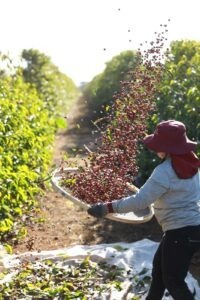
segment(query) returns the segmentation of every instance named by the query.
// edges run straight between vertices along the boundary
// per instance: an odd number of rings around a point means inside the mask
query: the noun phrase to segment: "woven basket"
[[[71,192],[60,185],[60,182],[65,171],[66,172],[77,172],[79,168],[67,168],[61,171],[61,170],[62,169],[56,168],[52,175],[51,182],[54,189],[55,190],[63,196],[74,203],[75,204],[81,207],[82,209],[87,210],[90,206],[90,205],[73,196]],[[138,223],[144,223],[150,220],[153,216],[154,215],[152,206],[147,207],[149,208],[135,212],[131,212],[123,214],[110,213],[105,217],[108,219],[120,222],[127,223],[137,224]],[[128,184],[127,185],[130,190],[131,191],[135,193],[138,190],[134,185]]]

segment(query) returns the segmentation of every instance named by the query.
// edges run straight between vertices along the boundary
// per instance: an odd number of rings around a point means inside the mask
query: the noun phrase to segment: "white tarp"
[[[141,295],[139,299],[145,299],[145,291],[149,288],[145,285],[140,291],[135,289],[132,278],[137,274],[137,281],[139,277],[150,276],[151,272],[153,256],[159,244],[148,239],[144,239],[133,243],[123,243],[103,244],[86,246],[88,245],[78,245],[62,249],[50,251],[32,252],[28,252],[18,255],[4,255],[1,260],[4,267],[11,270],[25,259],[31,261],[36,260],[53,259],[54,261],[67,260],[72,260],[81,259],[89,255],[91,260],[98,261],[105,260],[110,264],[115,265],[128,271],[127,278],[124,278],[123,289],[121,292],[113,290],[109,296],[107,295],[97,299],[106,300],[120,300],[124,299],[129,300],[135,295]],[[196,300],[200,300],[200,288],[197,281],[196,281],[189,272],[186,280],[191,290],[196,292]],[[166,296],[162,299],[169,300],[173,299],[169,296]],[[8,281],[8,276],[7,279],[3,279]]]

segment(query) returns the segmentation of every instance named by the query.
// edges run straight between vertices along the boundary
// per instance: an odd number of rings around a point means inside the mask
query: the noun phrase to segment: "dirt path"
[[[122,223],[106,220],[98,220],[90,216],[80,208],[50,188],[40,200],[41,208],[41,217],[45,221],[37,224],[33,224],[28,227],[28,232],[27,237],[14,247],[14,253],[19,253],[29,251],[53,250],[79,244],[91,244],[122,242],[133,242],[144,238],[148,238],[159,242],[162,235],[161,229],[153,217],[150,222],[138,225]],[[68,116],[69,125],[67,129],[59,132],[56,137],[54,155],[54,161],[56,165],[60,164],[64,154],[73,155],[80,159],[86,154],[83,145],[85,144],[92,149],[95,136],[92,132],[94,129],[88,128],[90,123],[87,118],[87,112],[83,103],[80,99],[73,107]],[[192,273],[200,280],[200,252],[193,260],[191,267]]]

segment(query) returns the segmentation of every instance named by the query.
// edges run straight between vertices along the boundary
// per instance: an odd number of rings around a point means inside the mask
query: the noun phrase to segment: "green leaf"
[[[66,128],[67,124],[65,119],[61,118],[57,118],[56,120],[56,124],[58,128],[62,129]]]

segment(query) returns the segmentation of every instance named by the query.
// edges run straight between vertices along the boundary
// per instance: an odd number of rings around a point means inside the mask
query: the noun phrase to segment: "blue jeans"
[[[146,300],[161,300],[164,294],[165,289],[167,289],[170,295],[176,300],[194,300],[194,293],[189,290],[187,285],[185,281],[192,257],[194,253],[200,249],[200,225],[196,226],[189,226],[178,229],[172,230],[167,231],[163,236],[159,246],[155,254],[153,261],[152,277],[152,281],[148,295]]]

